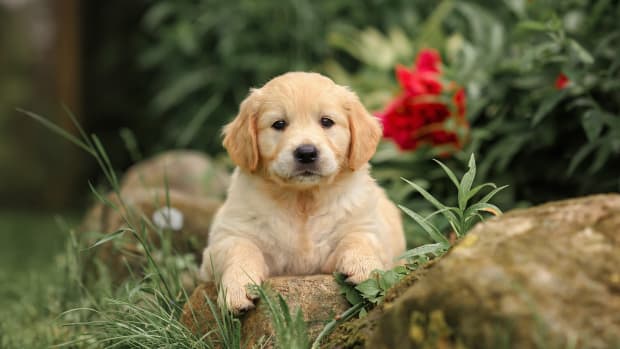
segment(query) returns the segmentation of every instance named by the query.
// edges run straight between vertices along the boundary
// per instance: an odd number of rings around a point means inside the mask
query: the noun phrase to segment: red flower
[[[434,50],[424,50],[419,53],[413,68],[408,68],[400,65],[396,67],[396,77],[402,89],[401,93],[391,102],[387,105],[384,111],[378,114],[384,126],[384,136],[393,140],[401,150],[414,150],[421,144],[442,145],[451,145],[456,149],[461,147],[460,141],[456,133],[445,129],[444,124],[450,117],[456,117],[458,125],[468,127],[465,118],[466,107],[465,102],[466,97],[464,89],[452,83],[445,89],[440,80],[440,67],[441,61],[438,52]],[[452,94],[448,104],[442,98],[444,94]]]
[[[561,90],[565,88],[570,82],[570,81],[567,76],[563,73],[560,73],[557,77],[555,81],[555,87],[557,90]]]
[[[439,73],[440,66],[441,62],[441,59],[439,54],[436,50],[432,49],[425,49],[420,52],[416,60],[415,65],[415,70],[421,73],[426,72]]]

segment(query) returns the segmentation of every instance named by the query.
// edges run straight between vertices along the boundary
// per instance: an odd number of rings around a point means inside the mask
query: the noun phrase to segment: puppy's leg
[[[348,234],[341,240],[334,251],[328,259],[323,268],[323,272],[340,272],[348,276],[347,281],[352,283],[357,284],[365,280],[370,276],[371,272],[377,269],[383,270],[386,266],[378,254],[379,243],[374,235],[361,233],[359,234]]]
[[[220,292],[218,299],[220,306],[225,306],[230,310],[237,314],[254,307],[253,300],[257,297],[248,290],[247,286],[254,284],[260,285],[269,272],[261,251],[254,243],[249,240],[241,238],[228,238],[207,247],[204,253],[203,263],[201,269],[203,275],[219,280]]]

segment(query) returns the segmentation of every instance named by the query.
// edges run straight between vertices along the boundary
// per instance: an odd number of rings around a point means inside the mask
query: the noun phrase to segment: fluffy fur
[[[259,283],[269,276],[343,272],[351,283],[360,283],[374,270],[392,267],[395,257],[404,251],[405,243],[399,211],[370,176],[368,162],[374,153],[381,136],[381,129],[377,119],[370,115],[353,92],[318,74],[295,72],[276,77],[259,89],[254,89],[242,103],[237,117],[224,128],[224,145],[237,167],[233,175],[227,198],[212,224],[201,270],[205,279],[216,279],[226,292],[225,302],[236,313],[253,307],[253,299],[246,289],[246,284]],[[304,144],[314,145],[318,151],[318,158],[311,164],[301,164],[294,156],[295,149]],[[282,131],[272,127],[279,119],[287,125]],[[322,118],[333,120],[333,126],[322,125]]]

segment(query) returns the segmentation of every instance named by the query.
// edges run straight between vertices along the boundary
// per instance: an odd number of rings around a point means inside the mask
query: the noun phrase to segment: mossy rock
[[[515,211],[477,225],[454,249],[431,267],[422,279],[414,283],[389,306],[378,309],[381,313],[373,320],[376,325],[363,343],[341,347],[392,348],[620,348],[620,195],[598,195],[577,199],[550,203],[537,207]]]

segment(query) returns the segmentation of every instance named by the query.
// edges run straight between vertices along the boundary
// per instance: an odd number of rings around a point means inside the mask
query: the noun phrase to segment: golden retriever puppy
[[[405,243],[399,211],[369,174],[368,160],[373,156],[382,133],[378,120],[367,111],[353,92],[316,73],[293,72],[276,77],[259,89],[253,89],[241,105],[239,113],[233,121],[224,128],[224,145],[237,167],[232,178],[226,201],[217,214],[211,228],[201,270],[204,278],[217,280],[225,292],[227,306],[236,313],[254,307],[252,295],[246,291],[246,284],[261,283],[268,276],[341,272],[347,275],[350,282],[358,283],[366,279],[373,270],[391,268],[395,262],[394,258],[404,251]]]

